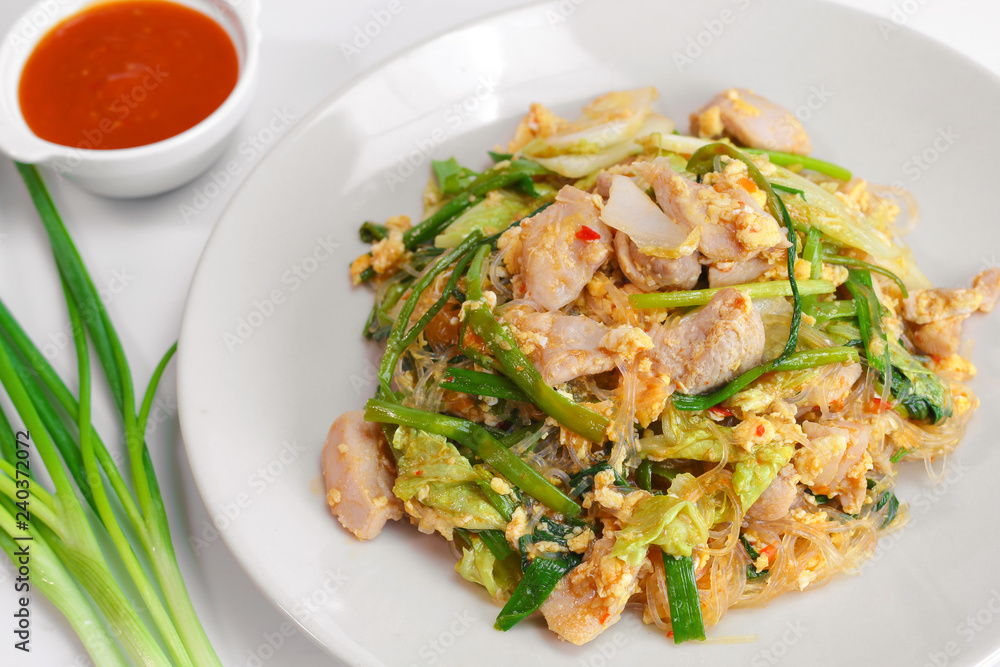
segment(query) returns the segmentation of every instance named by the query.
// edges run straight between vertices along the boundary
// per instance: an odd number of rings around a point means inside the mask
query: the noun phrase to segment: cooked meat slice
[[[380,425],[365,421],[361,410],[345,413],[335,420],[328,434],[322,454],[322,465],[327,492],[326,498],[331,511],[345,527],[362,541],[377,536],[388,519],[397,520],[402,517],[402,504],[392,491],[396,475],[395,465]]]
[[[1000,268],[993,267],[983,271],[977,275],[973,282],[973,289],[982,296],[982,302],[979,307],[980,312],[989,312],[992,310],[1000,296]]]
[[[631,283],[646,292],[668,289],[691,289],[698,281],[702,268],[699,260],[700,254],[696,251],[692,254],[674,259],[665,259],[644,254],[624,232],[618,231],[614,236],[616,257],[622,271]]]
[[[848,421],[833,420],[825,422],[803,422],[803,430],[809,438],[809,443],[796,451],[792,461],[801,478],[801,482],[819,494],[838,497],[845,512],[855,514],[861,509],[867,488],[866,472],[872,468],[872,461],[867,449],[871,434],[870,426]]]
[[[600,348],[601,341],[609,331],[608,327],[585,316],[571,316],[548,312],[535,312],[527,306],[515,306],[504,311],[503,318],[511,327],[520,348],[532,360],[547,383],[552,386],[557,386],[577,377],[609,371],[616,367],[614,360],[605,350]]]
[[[698,250],[711,261],[744,261],[758,255],[761,251],[775,247],[787,247],[787,240],[776,220],[765,211],[749,192],[740,187],[733,187],[726,181],[721,181],[714,187],[697,183],[680,175],[672,169],[665,158],[658,158],[651,162],[633,164],[634,169],[652,183],[657,203],[669,217],[687,230],[698,228],[700,232]]]
[[[917,348],[928,354],[938,357],[947,357],[957,353],[961,343],[962,324],[968,315],[960,315],[952,317],[947,317],[918,326],[913,331],[913,341]]]
[[[803,126],[790,111],[746,89],[729,89],[717,95],[697,112],[691,115],[691,134],[705,138],[720,138],[724,135],[731,137],[744,146],[807,155],[811,150],[811,142]]]
[[[574,301],[597,270],[611,256],[611,230],[599,219],[600,211],[594,196],[571,186],[564,186],[558,194],[555,203],[520,225],[521,263],[526,298],[537,303],[546,310],[557,310]]]
[[[540,609],[548,624],[549,628],[563,639],[577,645],[585,644],[619,620],[621,613],[629,599],[638,588],[639,573],[645,561],[633,568],[620,559],[609,555],[616,541],[613,531],[606,528],[602,538],[591,543],[582,562],[562,578]]]
[[[993,308],[1000,293],[1000,270],[993,268],[982,272],[974,279],[972,288],[913,290],[902,303],[902,317],[914,325],[913,340],[916,346],[925,353],[940,357],[947,357],[956,353],[960,345],[962,324],[967,317],[976,311],[989,312]]]
[[[717,293],[705,307],[668,328],[656,327],[651,334],[656,347],[650,352],[654,361],[684,393],[701,393],[718,387],[760,363],[764,349],[765,335],[761,316],[753,306],[750,297],[738,290],[727,288]]]
[[[772,266],[762,258],[756,257],[742,262],[717,262],[710,266],[708,272],[709,287],[724,287],[753,282],[766,272]]]
[[[781,469],[776,477],[747,512],[748,517],[763,521],[774,521],[782,518],[787,515],[792,504],[798,495],[797,484],[799,476],[792,464],[788,464]]]

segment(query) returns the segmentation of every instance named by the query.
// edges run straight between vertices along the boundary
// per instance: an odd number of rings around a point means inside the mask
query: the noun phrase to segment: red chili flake
[[[714,406],[708,409],[717,416],[729,417],[733,416],[732,410],[728,408],[720,406]]]
[[[891,408],[891,404],[887,401],[883,401],[880,397],[875,397],[871,399],[870,408],[871,411],[879,412],[883,412]]]
[[[674,634],[672,630],[668,630],[667,635],[667,637],[671,638],[675,635]]]
[[[603,625],[610,617],[611,616],[610,612],[606,610],[603,614],[599,620],[599,624]]]
[[[758,190],[756,183],[746,177],[742,177],[738,180],[738,184],[749,193],[752,194]]]
[[[581,240],[586,241],[600,240],[601,236],[599,233],[588,226],[584,225],[576,231],[576,237]]]
[[[414,472],[415,476],[420,476],[424,473],[423,472],[422,470],[418,470]]]
[[[757,426],[756,431],[756,436],[758,437],[762,437],[765,433],[765,425],[761,424]]]
[[[761,554],[766,556],[769,562],[772,560],[777,551],[777,543],[772,543],[763,548],[760,552]]]

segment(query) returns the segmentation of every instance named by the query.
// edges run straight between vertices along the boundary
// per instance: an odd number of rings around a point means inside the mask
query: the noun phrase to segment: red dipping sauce
[[[19,86],[20,109],[29,127],[40,138],[60,145],[99,150],[130,148],[158,142],[186,131],[206,118],[224,102],[236,85],[239,72],[238,54],[227,32],[211,18],[195,10],[166,0],[121,0],[94,5],[60,23],[41,39],[24,66]]]

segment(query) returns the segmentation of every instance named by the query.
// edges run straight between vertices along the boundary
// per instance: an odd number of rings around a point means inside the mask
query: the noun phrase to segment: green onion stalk
[[[4,445],[0,479],[0,545],[12,557],[19,538],[31,537],[36,548],[33,563],[43,575],[42,591],[66,615],[96,664],[127,664],[112,636],[116,637],[132,662],[147,665],[221,665],[195,612],[178,567],[166,513],[144,435],[156,389],[177,346],[172,346],[157,366],[137,410],[132,376],[120,341],[83,262],[35,166],[17,164],[46,230],[61,278],[77,355],[79,394],[75,396],[47,362],[4,304],[0,301],[0,380],[30,436],[55,488],[52,493],[33,481],[29,500],[34,520],[26,532],[8,520],[22,480],[9,447]],[[91,344],[101,367],[124,426],[132,489],[127,484],[92,425]],[[99,544],[109,542],[128,579],[128,587],[138,593],[152,623],[136,612],[136,604],[126,596]],[[0,425],[0,436],[10,438],[10,421],[4,416]],[[66,426],[74,423],[75,434]]]

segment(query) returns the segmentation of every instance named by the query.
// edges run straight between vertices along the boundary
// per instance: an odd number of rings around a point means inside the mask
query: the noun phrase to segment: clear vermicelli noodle
[[[1000,269],[984,270],[966,289],[933,288],[900,238],[916,224],[919,210],[909,194],[870,185],[843,167],[809,156],[811,141],[792,114],[749,90],[726,90],[691,115],[689,136],[654,109],[654,88],[604,94],[572,121],[534,103],[502,153],[498,148],[487,167],[436,159],[419,223],[401,215],[361,228],[371,248],[350,267],[354,282],[373,286],[376,300],[363,335],[385,347],[377,375],[378,388],[363,412],[348,412],[333,424],[323,458],[330,510],[360,539],[373,538],[387,521],[407,517],[422,530],[450,541],[458,575],[478,585],[500,607],[494,627],[506,632],[537,611],[560,639],[585,644],[629,613],[677,641],[699,640],[733,608],[762,606],[787,592],[813,589],[858,570],[874,554],[879,538],[905,524],[909,510],[895,494],[896,471],[904,462],[922,460],[931,475],[940,475],[979,404],[968,383],[976,369],[960,352],[963,319],[992,309],[1000,292]]]

